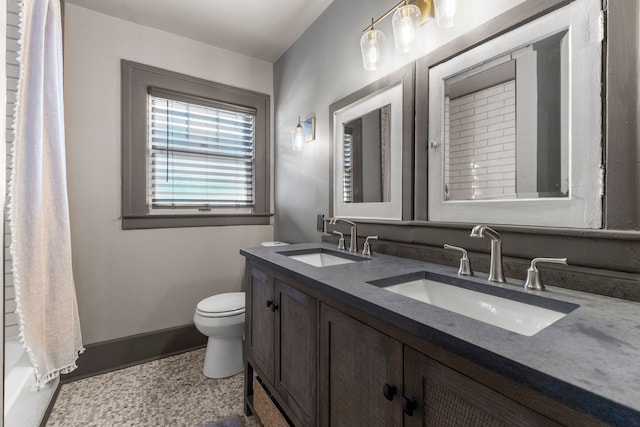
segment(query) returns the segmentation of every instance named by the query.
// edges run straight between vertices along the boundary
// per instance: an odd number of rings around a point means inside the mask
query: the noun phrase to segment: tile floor
[[[240,415],[246,427],[260,426],[254,417],[244,417],[243,412],[243,383],[244,377],[242,373],[226,379],[208,379],[201,372],[205,349],[201,349],[66,384],[62,386],[47,423],[46,427],[111,427],[128,426],[132,427],[161,426],[200,427],[209,422],[231,415]]]

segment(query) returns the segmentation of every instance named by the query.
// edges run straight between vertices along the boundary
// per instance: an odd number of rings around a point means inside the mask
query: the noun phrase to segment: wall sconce
[[[435,9],[436,21],[441,28],[448,28],[452,26],[456,11],[456,0],[415,0],[409,4],[409,0],[402,0],[375,21],[372,17],[372,23],[363,30],[363,35],[360,42],[364,68],[368,70],[376,70],[381,60],[384,48],[385,36],[383,32],[374,28],[377,24],[393,13],[392,23],[396,50],[405,53],[409,52],[415,35],[416,28],[432,18],[434,14],[434,1],[435,1]]]
[[[302,122],[299,116],[297,126],[291,133],[291,138],[293,151],[302,151],[305,142],[309,143],[315,140],[315,117],[312,117],[303,121]]]

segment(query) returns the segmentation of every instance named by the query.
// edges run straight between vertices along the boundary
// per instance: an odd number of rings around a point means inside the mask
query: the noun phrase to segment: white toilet
[[[196,327],[201,333],[209,337],[204,361],[203,374],[209,378],[224,378],[237,374],[243,370],[243,347],[242,338],[244,330],[245,314],[245,292],[232,292],[212,296],[204,299],[198,303],[193,320]]]
[[[193,319],[196,328],[203,334],[209,337],[204,361],[203,374],[209,378],[223,378],[231,376],[243,371],[244,367],[243,360],[243,337],[245,318],[245,292],[232,292],[215,295],[204,299],[197,304]],[[261,246],[274,246],[287,245],[282,242],[263,242]]]

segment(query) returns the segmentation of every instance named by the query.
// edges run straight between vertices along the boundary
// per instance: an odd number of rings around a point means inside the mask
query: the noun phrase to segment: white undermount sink
[[[512,290],[499,288],[491,284],[481,285],[460,279],[454,279],[434,274],[423,273],[424,277],[411,278],[390,285],[376,284],[389,291],[445,309],[470,318],[527,336],[531,336],[562,318],[579,306],[559,301],[546,299],[542,297],[520,293]],[[456,281],[469,283],[473,286],[484,286],[493,293],[506,293],[521,299],[535,300],[536,304],[512,299],[459,286],[455,284],[448,284],[432,278],[444,278],[448,281]],[[555,306],[551,308],[539,306],[546,303]]]
[[[325,267],[351,263],[367,259],[347,253],[332,251],[322,248],[308,250],[280,252],[292,259],[317,267]]]

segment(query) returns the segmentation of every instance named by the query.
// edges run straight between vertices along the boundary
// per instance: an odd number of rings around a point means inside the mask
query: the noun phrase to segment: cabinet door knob
[[[402,407],[405,414],[412,417],[414,409],[416,409],[417,405],[417,403],[414,399],[410,399],[403,395],[402,400]]]
[[[272,306],[274,302],[273,300],[269,299],[266,302],[266,307],[268,308]]]
[[[384,385],[383,389],[383,393],[386,399],[390,401],[392,401],[394,396],[397,392],[397,387],[393,385],[389,385],[388,383]]]
[[[271,311],[274,312],[279,308],[278,304],[276,302],[272,302],[271,307]]]

